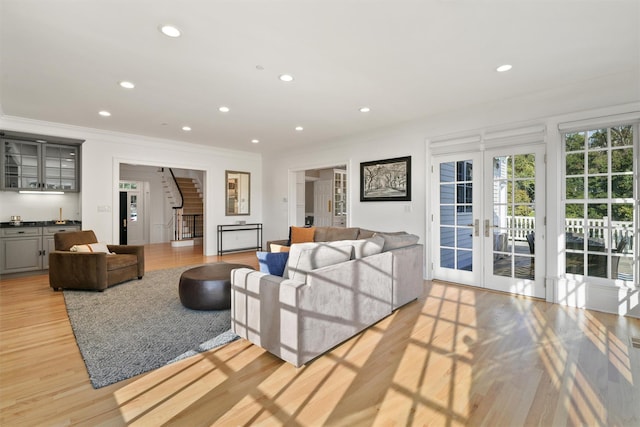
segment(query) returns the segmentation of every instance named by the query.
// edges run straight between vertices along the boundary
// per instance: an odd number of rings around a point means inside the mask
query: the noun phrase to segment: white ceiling
[[[617,73],[640,72],[640,0],[517,0],[253,0],[0,0],[1,71],[0,104],[3,115],[21,117],[250,151],[263,151],[320,143],[440,113],[557,88]],[[174,40],[159,33],[159,24],[171,23],[182,29],[183,36]],[[137,88],[127,91],[117,85],[122,79],[134,82]],[[513,71],[498,74],[494,68],[505,63],[513,64]],[[277,77],[284,72],[292,74],[296,81],[284,84]],[[217,110],[221,104],[232,108],[226,115]],[[99,117],[98,110],[110,110],[112,117]],[[363,115],[358,108],[369,105],[371,112]],[[180,129],[184,124],[193,128],[188,134]],[[301,133],[293,129],[298,125],[305,127]]]

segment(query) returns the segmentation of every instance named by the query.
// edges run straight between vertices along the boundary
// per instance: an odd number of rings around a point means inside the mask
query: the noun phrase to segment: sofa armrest
[[[422,295],[424,291],[424,247],[421,243],[408,246],[387,251],[393,255],[393,311],[404,305],[416,299]]]
[[[288,289],[305,286],[303,282],[283,278],[247,268],[241,268],[231,271],[231,329],[238,335],[282,358],[280,345],[281,317],[280,291],[282,285]]]
[[[143,278],[145,270],[144,259],[144,245],[107,245],[108,249],[112,252],[119,254],[132,254],[136,255],[138,262],[138,278]]]
[[[100,290],[106,289],[108,285],[107,276],[107,272],[106,253],[81,253],[61,251],[53,251],[49,253],[49,276],[50,286],[55,289],[64,288],[85,288]]]

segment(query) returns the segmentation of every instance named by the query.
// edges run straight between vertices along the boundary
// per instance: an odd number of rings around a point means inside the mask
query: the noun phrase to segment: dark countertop
[[[9,222],[0,222],[0,228],[9,228],[32,227],[45,227],[54,226],[77,225],[81,225],[81,221],[73,220],[66,220],[65,224],[56,224],[56,220],[52,220],[50,221],[23,221],[18,225],[14,225]]]

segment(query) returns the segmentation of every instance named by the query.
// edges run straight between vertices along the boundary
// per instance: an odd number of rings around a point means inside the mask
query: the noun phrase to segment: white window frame
[[[577,132],[587,132],[599,129],[607,129],[610,135],[609,129],[613,127],[632,125],[633,130],[633,196],[630,202],[634,204],[633,227],[634,232],[633,243],[634,254],[633,259],[633,280],[612,279],[571,273],[566,273],[566,259],[562,261],[564,277],[572,279],[582,279],[586,278],[591,282],[603,285],[625,287],[640,287],[636,282],[640,282],[640,257],[639,253],[640,235],[640,145],[639,141],[640,127],[637,115],[612,118],[611,117],[595,120],[586,120],[558,126],[561,136],[561,198],[562,218],[565,218],[567,204],[582,203],[586,207],[589,203],[589,198],[585,187],[584,199],[566,199],[566,182],[567,178],[566,163],[566,135]],[[588,179],[588,141],[585,140],[585,170],[582,176]],[[616,203],[629,203],[628,199],[616,199],[609,197],[606,202],[609,206]],[[609,158],[606,176],[611,187],[611,162]],[[561,243],[562,254],[566,254],[566,239],[562,238]],[[565,226],[560,231],[563,237],[565,236]],[[584,212],[584,219],[587,220],[587,212]],[[611,152],[611,147],[607,148]]]

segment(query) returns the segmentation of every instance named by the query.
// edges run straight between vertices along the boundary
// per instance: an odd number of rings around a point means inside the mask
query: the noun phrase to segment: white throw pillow
[[[73,245],[70,249],[71,252],[92,253],[103,253],[112,254],[108,249],[107,244],[100,242],[98,243],[87,244],[81,245]]]

